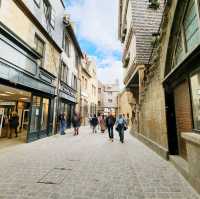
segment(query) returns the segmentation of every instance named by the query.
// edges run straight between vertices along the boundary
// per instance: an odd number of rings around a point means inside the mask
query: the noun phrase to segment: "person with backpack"
[[[106,119],[106,125],[108,129],[109,137],[112,142],[113,142],[114,139],[113,128],[114,125],[116,120],[114,116],[113,116],[111,112],[108,117]]]
[[[127,130],[127,122],[125,118],[124,118],[122,114],[120,114],[116,122],[116,130],[117,130],[119,134],[121,144],[122,143],[124,143],[124,131]]]

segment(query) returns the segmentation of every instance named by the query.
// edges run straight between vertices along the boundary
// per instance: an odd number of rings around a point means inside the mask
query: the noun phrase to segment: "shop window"
[[[41,113],[41,130],[47,130],[48,126],[48,117],[49,113],[48,115],[49,111],[49,99],[45,98],[43,98],[42,108]]]
[[[194,129],[200,130],[200,72],[198,72],[198,73],[192,76],[191,79],[191,84],[192,96],[193,112],[193,121]]]
[[[43,59],[45,50],[45,44],[43,40],[36,34],[35,37],[35,41],[34,39],[35,43],[35,47],[36,51],[40,54],[41,58],[38,60],[38,64],[41,68],[42,67],[44,62],[44,57]]]
[[[40,107],[41,101],[41,97],[37,96],[33,96],[32,107],[31,119],[30,130],[31,134],[33,132],[38,132],[39,130],[40,113]]]
[[[196,7],[195,0],[190,0],[189,3],[187,11],[184,19],[183,26],[184,26],[185,38],[187,47],[187,51],[191,51],[198,43],[199,45],[200,36],[200,32],[198,19],[198,15]]]

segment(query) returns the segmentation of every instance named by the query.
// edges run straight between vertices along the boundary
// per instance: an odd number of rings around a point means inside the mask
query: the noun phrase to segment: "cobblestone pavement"
[[[120,144],[117,134],[113,144],[109,141],[106,134],[91,134],[91,130],[87,127],[81,128],[81,135],[74,137],[70,131],[64,136],[57,135],[28,144],[23,144],[4,150],[0,150],[0,199],[145,199],[157,198],[164,199],[172,198],[175,199],[197,199],[199,198],[191,187],[170,163],[164,160],[137,140],[127,133],[125,136],[125,144]]]

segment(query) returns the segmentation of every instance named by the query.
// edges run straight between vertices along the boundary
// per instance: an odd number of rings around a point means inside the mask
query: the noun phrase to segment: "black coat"
[[[97,117],[93,117],[91,121],[91,125],[93,126],[97,126],[98,124],[98,118]]]
[[[10,127],[13,128],[17,128],[19,124],[19,117],[17,116],[12,116],[10,119]]]
[[[115,124],[116,118],[113,116],[108,116],[106,119],[106,126],[109,127],[113,127]]]

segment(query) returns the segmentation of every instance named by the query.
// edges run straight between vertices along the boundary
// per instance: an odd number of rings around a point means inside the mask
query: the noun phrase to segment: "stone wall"
[[[175,11],[177,3],[177,0],[172,2],[171,7],[166,8],[163,15],[163,20],[161,25],[159,43],[155,50],[154,55],[152,58],[152,65],[145,69],[145,77],[146,79],[144,85],[144,91],[141,95],[140,106],[139,129],[139,133],[146,138],[150,144],[156,145],[155,149],[157,150],[160,146],[166,153],[168,150],[167,125],[166,120],[165,97],[165,93],[162,82],[164,78],[166,60],[169,41]]]

